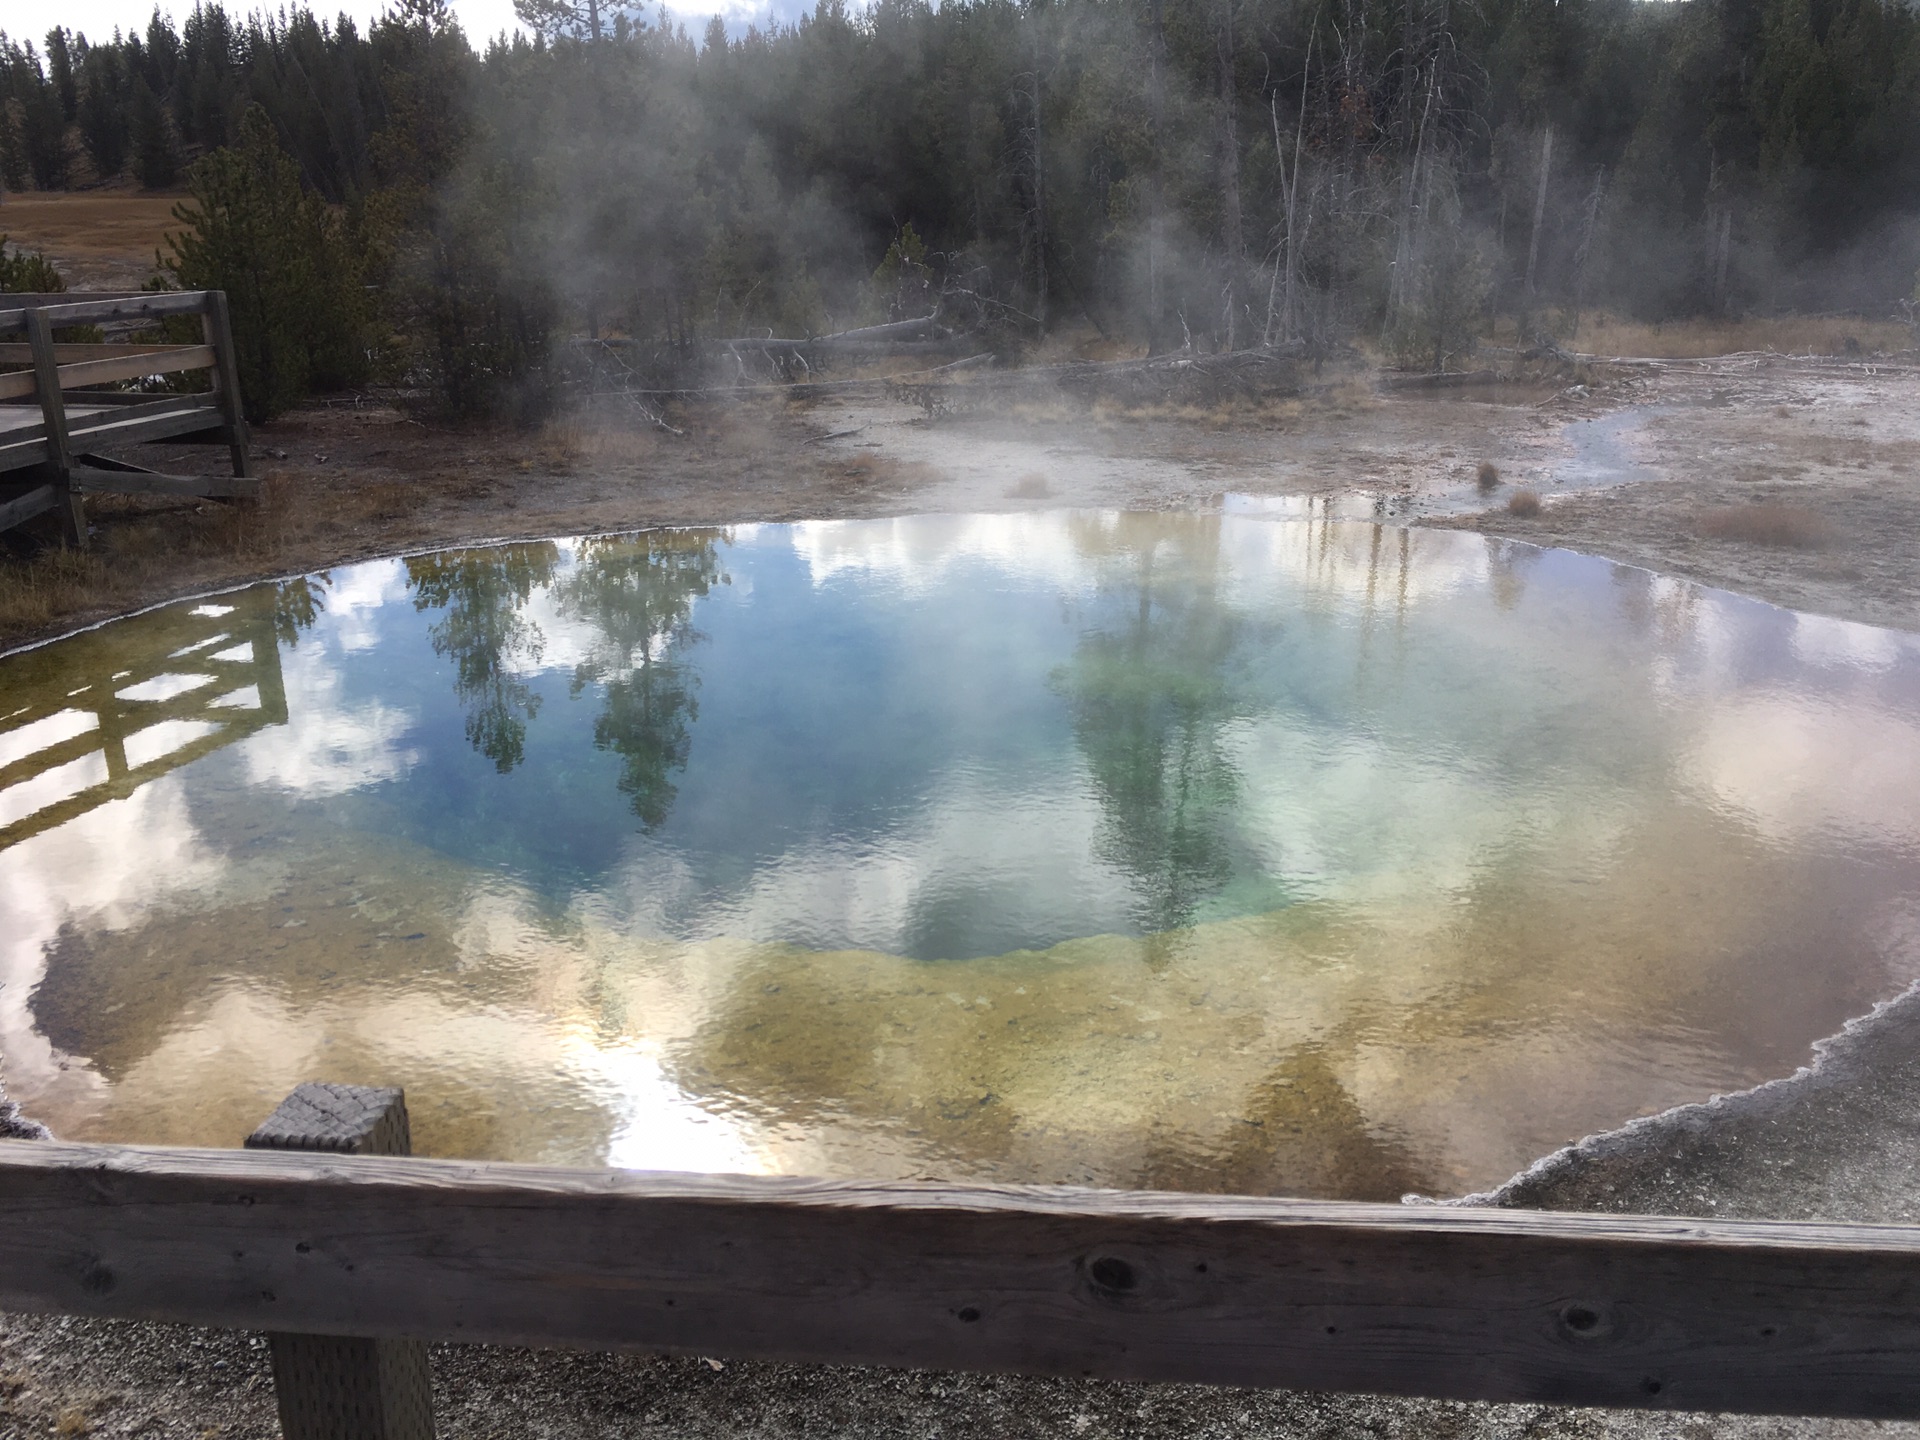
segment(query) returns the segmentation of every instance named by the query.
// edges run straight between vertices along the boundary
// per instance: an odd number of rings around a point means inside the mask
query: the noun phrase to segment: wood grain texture
[[[71,390],[81,386],[112,383],[165,373],[214,368],[218,362],[213,346],[197,345],[156,351],[138,347],[140,354],[82,359],[58,364],[56,372],[62,389]],[[35,393],[34,376],[28,372],[0,375],[0,400]],[[93,347],[59,346],[55,350],[74,350]],[[83,403],[81,397],[75,397],[74,403]]]
[[[1714,1222],[1116,1192],[691,1176],[395,1159],[0,1143],[0,1308],[122,1316],[289,1331],[607,1348],[648,1348],[780,1359],[1384,1392],[1516,1401],[1863,1416],[1920,1416],[1920,1231],[1902,1227]]]
[[[88,359],[62,364],[57,368],[63,388],[111,383],[159,374],[213,368],[217,362],[214,348],[209,345],[183,347],[158,354]]]
[[[102,342],[61,342],[55,344],[55,359],[60,363],[106,358],[145,355],[165,355],[186,348],[198,348],[165,343]],[[18,342],[0,342],[0,363],[29,363],[32,357],[30,344]],[[10,302],[16,297],[10,295],[5,298]]]
[[[257,479],[222,476],[178,475],[155,472],[138,473],[114,469],[100,469],[78,463],[72,471],[73,483],[83,492],[131,494],[157,494],[188,497],[217,498],[258,498],[260,483]]]
[[[245,418],[227,298],[224,291],[206,292],[202,321],[203,338],[216,353],[214,388],[217,401],[227,421],[226,433],[233,476],[244,477],[250,475],[248,426]]]
[[[59,497],[51,484],[38,486],[6,501],[0,501],[0,532],[8,529],[55,507],[59,502]],[[0,786],[7,782],[0,779]]]
[[[83,502],[72,484],[70,448],[51,325],[44,310],[28,312],[27,331],[33,355],[33,372],[42,412],[46,441],[45,472],[54,489],[56,498],[55,511],[60,515],[65,541],[71,546],[85,550],[88,538]]]
[[[430,1361],[426,1345],[419,1340],[270,1332],[269,1340],[283,1440],[434,1440]],[[300,1085],[245,1139],[247,1149],[390,1156],[410,1154],[410,1128],[402,1090],[309,1081]]]
[[[26,327],[26,316],[36,309],[45,314],[52,325],[59,328],[204,313],[207,292],[190,291],[186,292],[104,292],[100,295],[78,297],[71,293],[56,296],[14,295],[0,296],[0,333]],[[27,306],[21,301],[45,302]]]
[[[75,416],[70,424],[73,443],[100,446],[126,445],[225,429],[225,419],[218,409],[206,403],[206,396],[184,395],[122,407],[104,414]]]
[[[245,1148],[390,1156],[410,1155],[410,1125],[401,1088],[356,1086],[330,1082],[306,1082],[298,1086],[245,1140]]]

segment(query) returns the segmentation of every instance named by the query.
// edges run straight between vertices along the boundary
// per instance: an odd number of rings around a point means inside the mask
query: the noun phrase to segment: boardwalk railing
[[[88,491],[236,497],[257,493],[248,473],[247,439],[224,291],[24,295],[0,295],[0,364],[25,367],[0,372],[0,531],[50,510],[59,512],[68,542],[84,546],[87,532],[82,497]],[[108,448],[207,435],[228,446],[233,477],[166,475],[95,453]],[[85,343],[56,342],[55,331],[96,326],[109,333],[150,329],[157,320],[198,315],[202,334],[200,343],[158,344],[108,340]],[[200,370],[211,372],[211,389],[199,394],[168,394],[96,388],[146,378]],[[13,472],[38,471],[23,485],[5,483]]]
[[[882,1365],[1666,1409],[1880,1417],[1920,1417],[1920,1228],[1714,1221],[1064,1189],[597,1171],[340,1154],[155,1149],[0,1141],[0,1309],[135,1318],[323,1337],[369,1379],[363,1393],[407,1394],[406,1366],[380,1343],[446,1340]],[[299,1435],[311,1370],[278,1365],[283,1422]],[[403,1433],[384,1424],[330,1435]]]

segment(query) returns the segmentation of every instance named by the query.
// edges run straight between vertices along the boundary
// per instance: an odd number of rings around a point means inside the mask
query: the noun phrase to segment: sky
[[[47,31],[58,23],[95,39],[109,38],[117,25],[123,30],[144,28],[155,0],[8,0],[0,9],[0,28],[17,40],[33,39],[37,47]],[[750,23],[792,19],[813,6],[803,0],[690,0],[689,4],[673,6],[673,15],[697,36],[710,15],[717,13],[727,20],[729,30],[738,35]],[[476,48],[501,31],[519,29],[511,0],[450,0],[453,11]],[[306,0],[316,12],[329,16],[344,12],[362,26],[389,7],[389,0]],[[173,16],[176,26],[192,9],[192,0],[160,0],[159,9]],[[228,10],[239,13],[280,8],[279,0],[268,6],[255,0],[225,0]]]

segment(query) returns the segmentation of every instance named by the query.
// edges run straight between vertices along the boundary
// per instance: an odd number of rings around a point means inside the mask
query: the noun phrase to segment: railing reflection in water
[[[102,646],[97,674],[73,690],[40,691],[14,709],[0,696],[0,850],[28,839],[112,800],[125,798],[149,781],[289,718],[276,634],[272,592],[258,590],[144,616],[137,626],[140,656]]]

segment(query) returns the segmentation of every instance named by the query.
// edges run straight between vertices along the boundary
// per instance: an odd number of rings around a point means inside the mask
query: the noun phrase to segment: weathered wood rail
[[[1876,1417],[1920,1417],[1920,1227],[1692,1220],[1024,1187],[852,1182],[566,1169],[274,1150],[220,1151],[0,1141],[0,1308],[357,1338],[343,1353],[378,1400],[407,1369],[370,1342],[444,1340],[1257,1386],[1645,1408]],[[394,1434],[370,1425],[326,1434]]]
[[[0,295],[0,364],[25,367],[0,371],[0,531],[49,511],[58,511],[69,544],[86,544],[83,496],[87,491],[238,497],[257,493],[248,469],[247,439],[224,291]],[[93,450],[208,436],[229,448],[233,477],[167,475],[94,455]],[[89,326],[116,331],[149,328],[158,320],[198,315],[203,336],[198,344],[159,344],[110,341],[67,343],[56,341],[54,331]],[[165,395],[94,388],[150,377],[203,370],[211,373],[211,389],[202,393]],[[24,485],[5,480],[14,471],[37,471]]]

